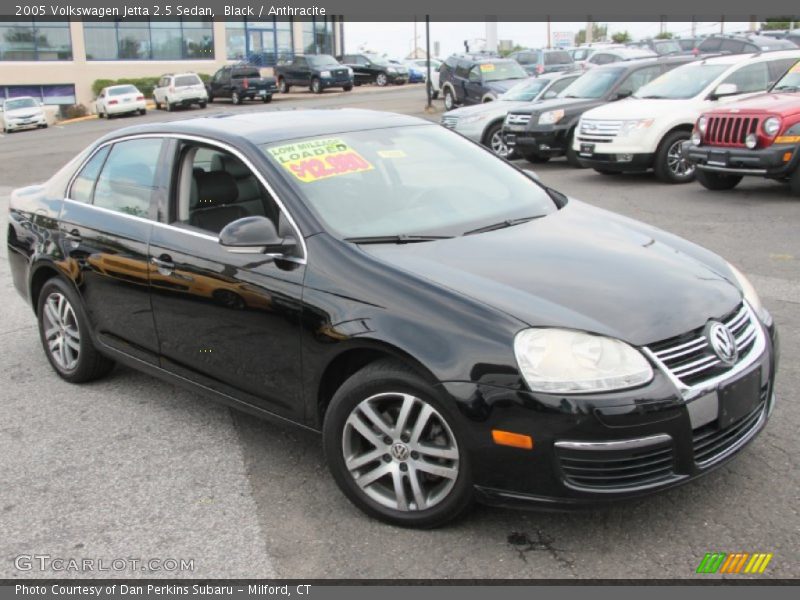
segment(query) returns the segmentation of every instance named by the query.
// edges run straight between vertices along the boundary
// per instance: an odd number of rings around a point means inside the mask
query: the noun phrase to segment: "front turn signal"
[[[492,437],[495,444],[530,450],[533,450],[533,439],[531,436],[500,430],[492,430]]]

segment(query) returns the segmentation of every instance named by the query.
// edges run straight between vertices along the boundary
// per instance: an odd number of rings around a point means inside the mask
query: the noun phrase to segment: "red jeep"
[[[684,157],[696,165],[696,178],[703,186],[711,190],[728,190],[736,186],[745,175],[753,175],[789,182],[794,195],[800,196],[800,62],[798,62],[765,93],[717,108],[702,115],[696,123],[691,140],[683,146]]]

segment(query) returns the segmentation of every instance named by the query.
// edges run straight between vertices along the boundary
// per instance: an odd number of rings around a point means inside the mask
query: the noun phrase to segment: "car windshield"
[[[800,60],[776,83],[771,91],[788,92],[796,92],[800,91]]]
[[[462,137],[438,126],[420,125],[343,133],[332,136],[286,141],[262,146],[262,150],[284,175],[302,199],[324,224],[331,234],[344,238],[387,236],[455,236],[480,227],[514,220],[540,217],[557,210],[553,202],[543,188],[511,165]]]
[[[309,64],[314,67],[335,67],[340,66],[338,62],[335,58],[329,55],[311,55],[306,57]]]
[[[541,92],[551,81],[543,78],[532,78],[518,83],[511,88],[499,97],[499,100],[506,101],[531,101],[538,96]]]
[[[637,98],[650,99],[685,99],[692,98],[702,91],[730,67],[730,65],[716,65],[691,63],[674,69],[664,74],[642,87],[633,96]]]
[[[175,86],[178,87],[198,85],[203,83],[197,75],[186,75],[184,76],[179,76],[175,78]]]
[[[581,76],[561,92],[560,97],[569,98],[583,98],[590,99],[603,97],[611,88],[625,71],[623,68],[595,68]]]
[[[673,40],[666,40],[664,41],[660,41],[654,42],[654,48],[657,54],[664,55],[678,53],[682,52],[682,48],[678,42]]]
[[[365,54],[364,56],[372,63],[379,66],[388,66],[389,62],[386,58],[373,54]]]
[[[139,93],[137,88],[132,85],[128,85],[124,86],[120,86],[112,88],[109,88],[108,93],[109,96],[116,96],[128,94],[134,94]]]
[[[33,108],[38,106],[37,102],[32,98],[20,98],[18,99],[7,100],[4,105],[4,110],[9,111],[19,109],[29,108]]]
[[[503,80],[527,78],[531,76],[515,61],[498,61],[496,62],[488,61],[479,64],[479,68],[483,77],[484,82],[500,81]]]

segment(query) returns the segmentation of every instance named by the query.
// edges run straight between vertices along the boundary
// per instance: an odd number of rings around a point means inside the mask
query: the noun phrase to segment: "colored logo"
[[[715,552],[713,553],[706,553],[695,573],[710,574],[760,574],[764,572],[773,557],[773,553],[748,553],[744,552],[734,553]]]

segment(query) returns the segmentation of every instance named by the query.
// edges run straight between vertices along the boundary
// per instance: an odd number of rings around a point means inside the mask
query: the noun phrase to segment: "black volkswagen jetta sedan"
[[[120,129],[93,144],[44,184],[15,190],[10,201],[8,244],[14,285],[34,308],[48,361],[62,378],[75,384],[103,377],[119,361],[255,414],[320,431],[329,467],[343,493],[368,514],[399,525],[433,527],[462,514],[473,499],[497,505],[568,506],[628,498],[681,484],[723,463],[761,432],[773,407],[777,341],[773,320],[744,276],[717,255],[663,231],[565,197],[485,149],[437,125],[411,117],[360,110],[236,114]]]

